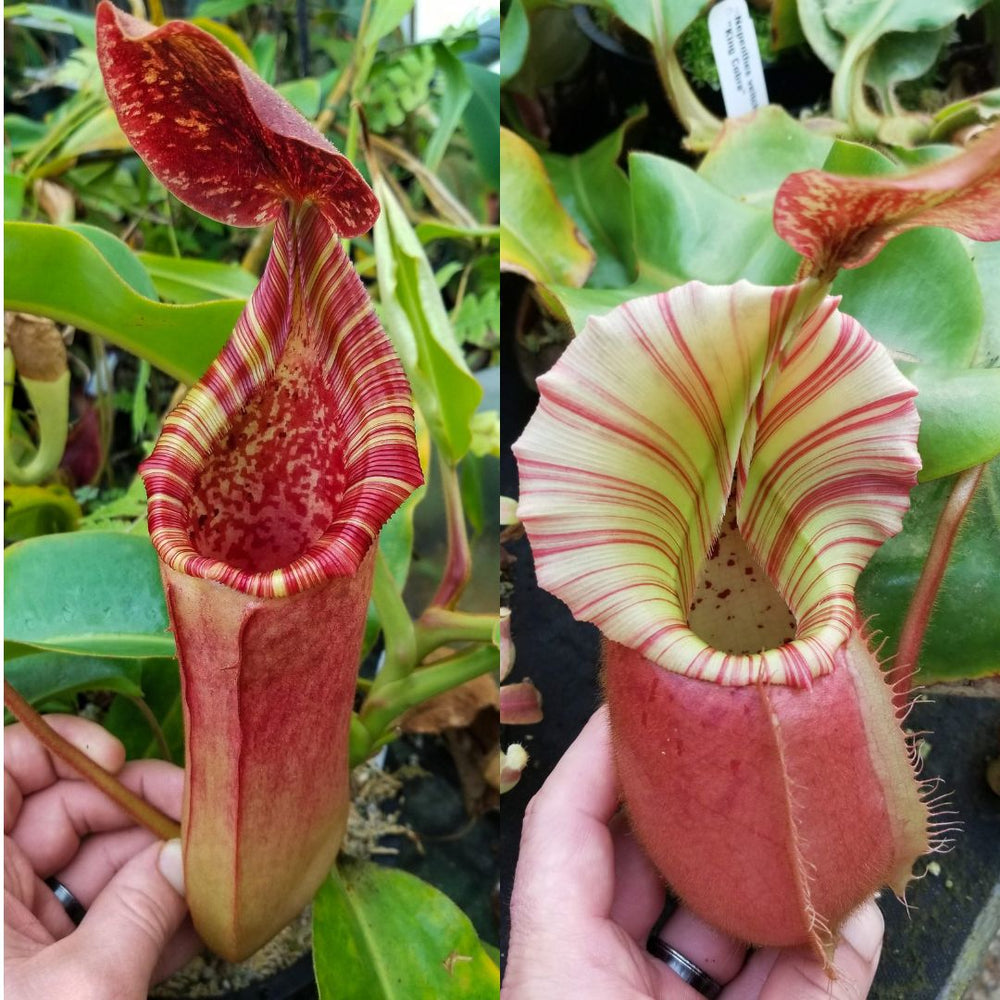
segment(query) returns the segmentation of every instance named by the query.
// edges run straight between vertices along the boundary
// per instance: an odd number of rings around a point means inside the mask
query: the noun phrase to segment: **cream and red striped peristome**
[[[834,668],[835,653],[855,627],[854,583],[876,546],[898,531],[919,466],[914,388],[899,375],[887,352],[852,318],[838,312],[830,298],[802,318],[799,307],[812,287],[762,288],[743,282],[725,288],[691,283],[663,294],[631,301],[589,322],[550,373],[539,380],[540,405],[515,448],[520,476],[519,513],[531,541],[540,584],[566,602],[577,618],[595,623],[607,638],[636,650],[665,669],[725,684],[779,683],[805,687]],[[798,622],[794,640],[756,652],[734,652],[711,647],[688,624],[700,569],[719,536],[731,500],[741,539]]]
[[[267,269],[222,353],[165,422],[160,440],[140,469],[148,493],[150,536],[162,560],[174,570],[221,583],[250,595],[265,597],[291,595],[333,576],[350,576],[374,542],[383,523],[422,480],[415,442],[410,391],[403,369],[377,319],[370,300],[327,220],[312,206],[287,210],[279,220]]]

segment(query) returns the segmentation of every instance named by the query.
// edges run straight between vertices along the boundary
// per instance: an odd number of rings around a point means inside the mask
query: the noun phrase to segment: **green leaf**
[[[636,266],[631,199],[628,179],[617,163],[622,151],[625,131],[640,115],[628,119],[617,129],[584,152],[575,156],[543,155],[542,161],[561,204],[569,211],[596,254],[596,261],[587,282],[590,287],[620,287],[634,279]]]
[[[309,77],[294,80],[278,85],[275,89],[307,118],[312,119],[319,114],[322,94],[320,81],[315,78]]]
[[[127,245],[112,234],[98,227],[81,223],[72,223],[61,228],[77,233],[90,241],[122,279],[134,290],[146,298],[155,299],[157,293],[150,276],[139,259]]]
[[[267,83],[273,83],[275,74],[277,53],[277,40],[274,34],[267,32],[256,35],[251,46],[259,74]]]
[[[481,225],[471,228],[467,228],[439,219],[431,219],[417,223],[416,232],[421,243],[428,243],[435,239],[445,238],[466,239],[474,240],[479,239],[499,240],[501,231],[499,226],[489,225]]]
[[[444,894],[406,872],[380,867],[368,862],[344,861],[330,874],[314,900],[313,919],[314,964],[321,998],[328,1000],[489,1000],[499,994],[499,968],[483,947],[469,919]]]
[[[172,376],[190,384],[202,375],[232,332],[244,303],[230,300],[183,306],[162,304],[137,293],[90,240],[66,228],[42,224],[6,222],[4,228],[5,307],[44,316],[88,330],[141,357]]]
[[[196,6],[192,18],[224,18],[253,6],[256,0],[204,0]]]
[[[175,763],[184,763],[184,749],[183,711],[178,660],[171,658],[157,658],[134,661],[141,666],[142,698],[159,724],[167,744],[168,758]],[[127,759],[162,758],[164,754],[148,719],[135,702],[126,696],[115,699],[102,721],[104,726],[125,745]]]
[[[919,393],[916,402],[921,421],[918,445],[923,465],[919,478],[923,482],[950,475],[989,461],[1000,453],[1000,368],[962,370],[942,369],[921,365],[900,365],[903,374],[917,386]]]
[[[384,37],[398,28],[405,16],[409,13],[413,6],[415,0],[381,0],[373,6],[372,13],[362,41],[365,46],[372,46],[376,44]]]
[[[100,109],[71,134],[59,148],[58,160],[68,165],[76,158],[86,153],[113,151],[129,151],[131,147],[119,126],[113,110],[108,106]]]
[[[562,284],[577,287],[583,284],[592,269],[595,257],[565,208],[560,203],[540,157],[526,142],[507,129],[501,129],[500,138],[504,166],[501,183],[501,267],[519,273],[537,282]]]
[[[143,695],[140,683],[143,660],[97,658],[53,652],[40,652],[5,662],[4,673],[6,678],[31,705],[38,706],[51,699],[66,698],[82,691],[111,691],[135,697]]]
[[[204,260],[141,252],[137,256],[148,273],[160,297],[169,301],[187,304],[220,299],[248,299],[256,287],[258,280],[254,275],[237,265]]]
[[[511,0],[502,26],[500,58],[500,80],[503,85],[518,73],[521,67],[528,49],[530,34],[529,24],[522,0]]]
[[[89,532],[40,537],[13,545],[5,551],[5,637],[15,643],[42,649],[103,657],[148,657],[173,656],[174,644],[168,626],[157,557],[148,539],[119,533]]]
[[[976,366],[1000,367],[1000,242],[984,243],[965,241],[965,245],[973,263],[983,300],[984,319],[975,361]]]
[[[23,207],[26,185],[26,178],[10,173],[4,173],[4,220],[16,220],[20,217]]]
[[[997,640],[997,608],[1000,604],[1000,546],[995,545],[1000,533],[1000,460],[994,459],[986,470],[955,543],[934,607],[920,654],[916,684],[980,677],[1000,671],[1000,644]],[[894,657],[900,633],[913,592],[924,566],[939,515],[954,486],[954,477],[918,485],[911,493],[911,507],[904,519],[904,530],[877,550],[859,581],[857,591],[858,604],[864,616],[876,615],[869,627],[885,633],[887,640],[881,655],[883,659]]]
[[[443,42],[437,42],[433,48],[434,56],[441,75],[442,95],[438,113],[438,123],[425,148],[423,160],[428,169],[436,170],[459,123],[462,115],[472,96],[472,89],[463,65]]]
[[[664,48],[672,48],[683,32],[700,13],[705,6],[704,0],[602,0],[593,5],[610,10],[634,30],[652,43],[658,40]]]
[[[770,207],[773,203],[777,189],[790,173],[823,166],[833,143],[831,138],[808,129],[777,105],[767,105],[750,114],[727,120],[719,136],[698,167],[698,174],[731,197],[748,204]]]
[[[693,278],[711,284],[728,284],[742,277],[760,284],[782,284],[790,282],[798,265],[798,256],[775,235],[769,211],[735,200],[685,166],[666,158],[640,152],[629,157],[639,274],[645,277],[663,279],[665,288]]]
[[[92,50],[96,49],[96,30],[93,16],[76,13],[56,7],[39,4],[28,3],[17,5],[15,23],[37,30],[74,35],[82,46]],[[9,16],[5,8],[5,17]]]
[[[976,274],[960,236],[947,230],[921,227],[904,233],[889,242],[870,263],[861,268],[841,271],[832,286],[832,294],[843,294],[842,310],[858,319],[875,338],[914,361],[959,368],[969,366],[976,353],[983,324],[982,296]]]
[[[463,125],[483,177],[494,191],[501,187],[500,146],[499,76],[490,70],[472,63],[462,63],[472,94],[462,113]]]
[[[412,560],[414,532],[414,510],[425,495],[426,487],[422,486],[409,496],[383,527],[379,535],[379,547],[399,592],[405,588]],[[373,648],[381,628],[374,600],[368,606],[361,659]]]
[[[482,395],[482,389],[469,370],[455,336],[436,283],[433,271],[405,212],[386,183],[380,177],[375,179],[375,190],[383,209],[374,230],[381,317],[410,379],[417,402],[433,438],[452,464],[456,462],[468,451],[471,438],[469,423]]]

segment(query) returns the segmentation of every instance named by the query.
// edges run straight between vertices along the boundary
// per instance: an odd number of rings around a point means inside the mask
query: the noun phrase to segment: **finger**
[[[133,826],[128,829],[105,833],[86,839],[68,865],[58,871],[56,876],[73,894],[85,908],[89,908],[104,888],[131,859],[158,840],[153,833],[143,828]]]
[[[4,756],[5,796],[4,829],[8,833],[17,819],[24,798],[52,784],[61,778],[80,778],[79,773],[47,750],[23,725],[18,723],[4,728]],[[124,747],[117,739],[96,723],[77,717],[57,714],[45,716],[46,722],[62,736],[92,759],[113,773],[117,773],[123,765],[125,757]]]
[[[806,1000],[860,1000],[868,995],[878,965],[884,933],[884,920],[876,902],[870,900],[850,916],[843,926],[832,964],[835,978],[832,982],[820,961],[803,947],[780,952],[771,969],[759,994],[761,1000],[783,1000],[791,995]]]
[[[607,710],[603,708],[594,714],[526,809],[511,908],[532,914],[534,919],[562,925],[564,921],[589,916],[605,917],[610,913],[613,891],[614,867],[613,843],[607,824],[618,805],[618,790],[611,752]]]
[[[77,931],[64,941],[73,943],[79,960],[92,969],[105,967],[114,971],[115,995],[144,995],[163,954],[184,920],[187,910],[183,895],[178,891],[183,889],[179,841],[171,841],[168,846],[158,842],[146,848],[128,862],[97,897]],[[121,962],[121,955],[129,955],[128,964]]]
[[[665,889],[663,881],[632,833],[625,815],[619,814],[612,819],[610,826],[614,847],[614,892],[610,914],[611,921],[619,925],[644,949],[650,929],[663,911],[665,900]]]
[[[722,986],[731,982],[741,970],[746,960],[747,950],[746,946],[706,923],[681,904],[665,922],[658,935],[661,940]],[[665,963],[653,957],[665,993],[670,996],[688,996],[689,994],[677,992],[683,983],[681,976]],[[694,997],[699,994],[689,986],[683,986]]]
[[[89,908],[112,878],[135,856],[157,840],[154,834],[144,828],[134,827],[100,835],[86,840],[67,868],[58,874],[59,880],[70,889],[84,907]],[[181,967],[204,947],[189,919],[186,919],[163,952],[153,973],[152,982],[159,982]],[[65,913],[61,913],[63,920],[70,925],[67,932],[73,929]]]
[[[43,878],[65,868],[78,850],[80,841],[86,835],[133,827],[136,821],[103,792],[85,781],[60,781],[26,798],[16,823],[10,833]],[[164,761],[147,760],[127,763],[120,771],[119,778],[125,786],[162,811],[175,818],[180,814],[183,792],[183,769]]]

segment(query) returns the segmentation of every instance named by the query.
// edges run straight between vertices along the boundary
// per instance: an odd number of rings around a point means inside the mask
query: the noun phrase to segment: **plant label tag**
[[[727,117],[737,117],[768,103],[762,63],[754,26],[745,0],[722,0],[710,10],[708,21],[712,49],[719,75]]]

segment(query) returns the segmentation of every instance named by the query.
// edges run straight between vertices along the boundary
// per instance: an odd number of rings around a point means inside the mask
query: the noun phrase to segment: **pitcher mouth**
[[[693,282],[663,294],[636,299],[587,324],[550,372],[539,379],[540,404],[515,449],[521,482],[520,516],[532,544],[539,585],[564,600],[576,617],[595,624],[607,639],[631,649],[666,670],[724,685],[781,684],[804,688],[836,668],[838,652],[858,626],[854,584],[875,548],[900,529],[918,468],[915,392],[885,352],[855,320],[836,311],[837,299],[819,299],[814,283],[767,289],[744,282],[721,288]]]
[[[223,352],[165,423],[158,444],[140,469],[149,497],[150,537],[162,560],[175,571],[219,582],[254,597],[287,596],[331,578],[353,575],[388,517],[423,479],[416,450],[409,388],[405,375],[336,234],[320,212],[308,204],[298,210],[287,207],[277,225],[271,255],[261,281]]]

